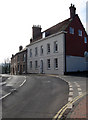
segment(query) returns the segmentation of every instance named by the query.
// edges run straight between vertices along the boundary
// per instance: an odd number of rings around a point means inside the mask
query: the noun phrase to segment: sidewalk
[[[65,120],[88,120],[88,95],[86,95],[79,103],[75,108],[72,108],[72,109],[68,115],[67,114],[67,119]]]

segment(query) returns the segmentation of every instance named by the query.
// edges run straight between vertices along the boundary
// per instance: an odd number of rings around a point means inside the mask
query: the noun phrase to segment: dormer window
[[[82,36],[82,32],[79,28],[78,33],[79,34],[77,35]]]
[[[42,38],[45,38],[45,32],[42,33]]]
[[[69,30],[70,34],[74,34],[74,28],[70,27]]]

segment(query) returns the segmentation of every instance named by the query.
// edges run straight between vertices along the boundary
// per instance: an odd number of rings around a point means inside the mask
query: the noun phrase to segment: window
[[[32,57],[32,49],[30,49],[30,57]]]
[[[56,40],[54,43],[54,52],[57,52],[58,50],[58,44]]]
[[[23,65],[23,72],[25,72],[25,65]]]
[[[26,59],[26,54],[23,54],[23,60],[25,63]]]
[[[45,32],[42,33],[42,38],[45,38]]]
[[[32,61],[30,61],[30,69],[32,69]]]
[[[78,30],[78,35],[81,36],[82,36],[82,31],[80,30]]]
[[[41,56],[43,53],[43,44],[40,48]]]
[[[38,50],[36,46],[35,51],[35,56],[39,55],[38,54]]]
[[[47,59],[47,66],[49,70],[50,68],[50,59]]]
[[[88,38],[84,37],[84,43],[87,43],[87,39]]]
[[[19,64],[18,66],[18,73],[19,71]]]
[[[38,66],[38,61],[35,61],[35,67],[37,70]]]
[[[19,62],[20,60],[19,54],[17,57],[17,61]]]
[[[50,53],[50,44],[47,44],[47,53]]]
[[[74,28],[70,27],[69,32],[70,30],[70,34],[74,34]]]
[[[58,58],[55,58],[54,61],[54,66],[56,70],[58,67]]]

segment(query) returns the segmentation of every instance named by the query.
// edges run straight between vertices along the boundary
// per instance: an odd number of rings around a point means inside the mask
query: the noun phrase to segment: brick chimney
[[[19,46],[19,50],[20,52],[23,48],[23,46]]]
[[[70,12],[70,18],[74,18],[76,14],[76,10],[75,6],[71,4],[70,8],[69,6]]]
[[[41,35],[41,29],[42,29],[40,25],[35,26],[37,25],[33,25],[32,30],[32,37],[33,41],[37,40],[37,39],[41,38],[42,33]]]

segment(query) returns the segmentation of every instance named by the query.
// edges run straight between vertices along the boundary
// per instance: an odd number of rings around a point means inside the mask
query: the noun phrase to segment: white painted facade
[[[27,48],[28,49],[27,52],[27,73],[38,73],[53,74],[64,74],[65,70],[65,41],[64,32],[59,32],[61,33],[57,33],[47,37],[39,40],[28,45]],[[54,44],[56,41],[58,46],[57,49],[58,49],[56,53],[54,50]],[[47,48],[47,44],[50,44],[50,53],[48,53]],[[58,65],[56,67],[58,68],[55,68],[55,59],[59,60],[58,61]],[[50,65],[49,67],[51,68],[48,68],[48,64],[47,62],[48,58],[50,61]],[[41,45],[43,48],[43,53],[41,56]],[[35,55],[35,49],[37,46],[37,53],[39,54]],[[38,65],[36,69],[35,65],[36,67],[35,62],[36,60]],[[30,50],[31,48],[32,55],[30,58]],[[32,66],[30,66],[31,63],[29,62],[32,62]]]

